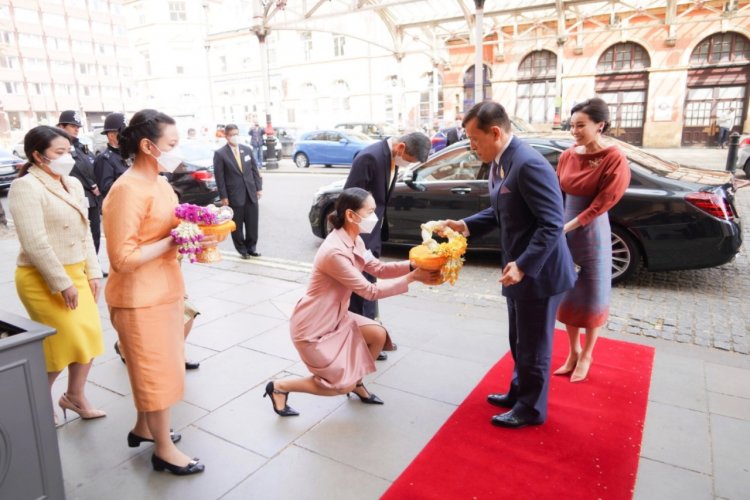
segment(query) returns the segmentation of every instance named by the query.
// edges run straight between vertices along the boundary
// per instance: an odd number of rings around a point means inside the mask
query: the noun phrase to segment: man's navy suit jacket
[[[505,175],[503,180],[491,167],[490,182],[491,207],[465,219],[471,236],[479,236],[499,226],[501,235],[502,265],[514,261],[526,276],[517,284],[503,287],[503,295],[515,299],[533,299],[553,296],[572,288],[576,279],[575,267],[563,232],[563,199],[558,180],[553,169],[543,156],[518,138],[514,136],[499,160]]]
[[[376,203],[376,211],[379,221],[377,225],[370,234],[360,234],[367,248],[372,251],[374,255],[379,256],[382,246],[382,241],[387,241],[389,235],[386,208],[396,179],[398,175],[398,166],[394,175],[393,182],[390,182],[391,152],[386,138],[363,148],[355,157],[350,172],[345,184],[344,188],[357,187],[370,191]]]

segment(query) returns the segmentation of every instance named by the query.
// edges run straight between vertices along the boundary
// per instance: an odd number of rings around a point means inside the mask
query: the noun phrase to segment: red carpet
[[[507,391],[513,365],[510,352],[496,364],[383,496],[388,500],[399,499],[631,499],[635,484],[654,353],[652,347],[600,338],[594,352],[594,361],[587,380],[576,384],[570,383],[568,377],[553,376],[550,389],[548,419],[544,425],[513,430],[494,427],[490,423],[491,416],[506,410],[486,403],[486,394]],[[553,369],[564,363],[567,353],[567,338],[563,331],[556,332],[552,361]]]

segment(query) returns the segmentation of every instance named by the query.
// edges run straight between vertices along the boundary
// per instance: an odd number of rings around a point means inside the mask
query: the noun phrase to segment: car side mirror
[[[349,141],[345,138],[343,138],[339,140],[339,143],[344,144],[344,145],[349,143]]]
[[[423,184],[416,182],[416,172],[412,171],[408,171],[403,174],[403,182],[409,187],[414,190],[422,192],[426,191],[426,187]]]

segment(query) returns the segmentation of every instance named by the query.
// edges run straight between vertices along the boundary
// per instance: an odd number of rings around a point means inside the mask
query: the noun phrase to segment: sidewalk
[[[68,499],[132,498],[155,499],[373,499],[378,497],[411,461],[488,370],[508,349],[505,303],[497,298],[468,304],[415,283],[408,294],[381,301],[382,315],[399,347],[366,383],[387,404],[374,408],[342,396],[329,398],[294,394],[290,402],[302,416],[283,420],[272,412],[269,401],[261,397],[266,381],[277,377],[307,374],[288,336],[288,316],[305,287],[307,272],[273,265],[273,260],[243,261],[230,256],[217,265],[183,265],[189,295],[201,311],[187,345],[187,358],[201,361],[201,369],[187,373],[185,399],[172,411],[174,429],[182,433],[181,449],[202,459],[207,472],[183,479],[150,470],[151,446],[129,449],[125,439],[135,416],[125,367],[111,348],[116,338],[108,319],[106,305],[100,300],[106,353],[95,360],[87,390],[90,400],[109,413],[107,418],[86,422],[74,418],[57,430]],[[618,339],[655,346],[656,352],[635,499],[747,498],[750,476],[750,356],[628,335],[613,335]],[[3,256],[0,293],[4,311],[26,315],[16,295],[13,279],[16,239],[0,239]],[[66,374],[54,387],[55,403],[64,390]],[[497,432],[488,422],[487,432]]]

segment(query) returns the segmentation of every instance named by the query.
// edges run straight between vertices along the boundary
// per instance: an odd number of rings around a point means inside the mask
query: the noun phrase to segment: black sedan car
[[[713,267],[732,261],[742,243],[740,219],[734,205],[734,191],[731,174],[723,172],[692,169],[666,161],[620,141],[613,140],[628,156],[632,176],[630,185],[623,198],[609,213],[612,228],[613,282],[622,281],[632,274],[642,261],[648,270],[657,271]],[[404,173],[399,179],[388,205],[389,243],[410,246],[421,243],[420,223],[431,220],[464,218],[489,206],[488,177],[488,164],[483,164],[471,150],[467,141],[462,141],[433,155],[425,162]],[[316,193],[309,217],[313,233],[323,238],[331,229],[325,222],[343,186],[343,180],[323,188]],[[573,145],[569,135],[525,135],[519,136],[539,152],[556,168],[561,153]],[[499,250],[499,232],[492,232],[482,237],[469,240],[469,248],[475,250]]]
[[[204,206],[219,202],[218,190],[213,173],[213,161],[214,149],[203,143],[196,141],[185,141],[180,144],[180,148],[185,158],[172,174],[164,174],[167,178],[178,197],[180,203],[189,203]]]
[[[4,150],[0,150],[0,190],[8,189],[13,180],[17,177],[18,171],[25,162],[24,160]]]

